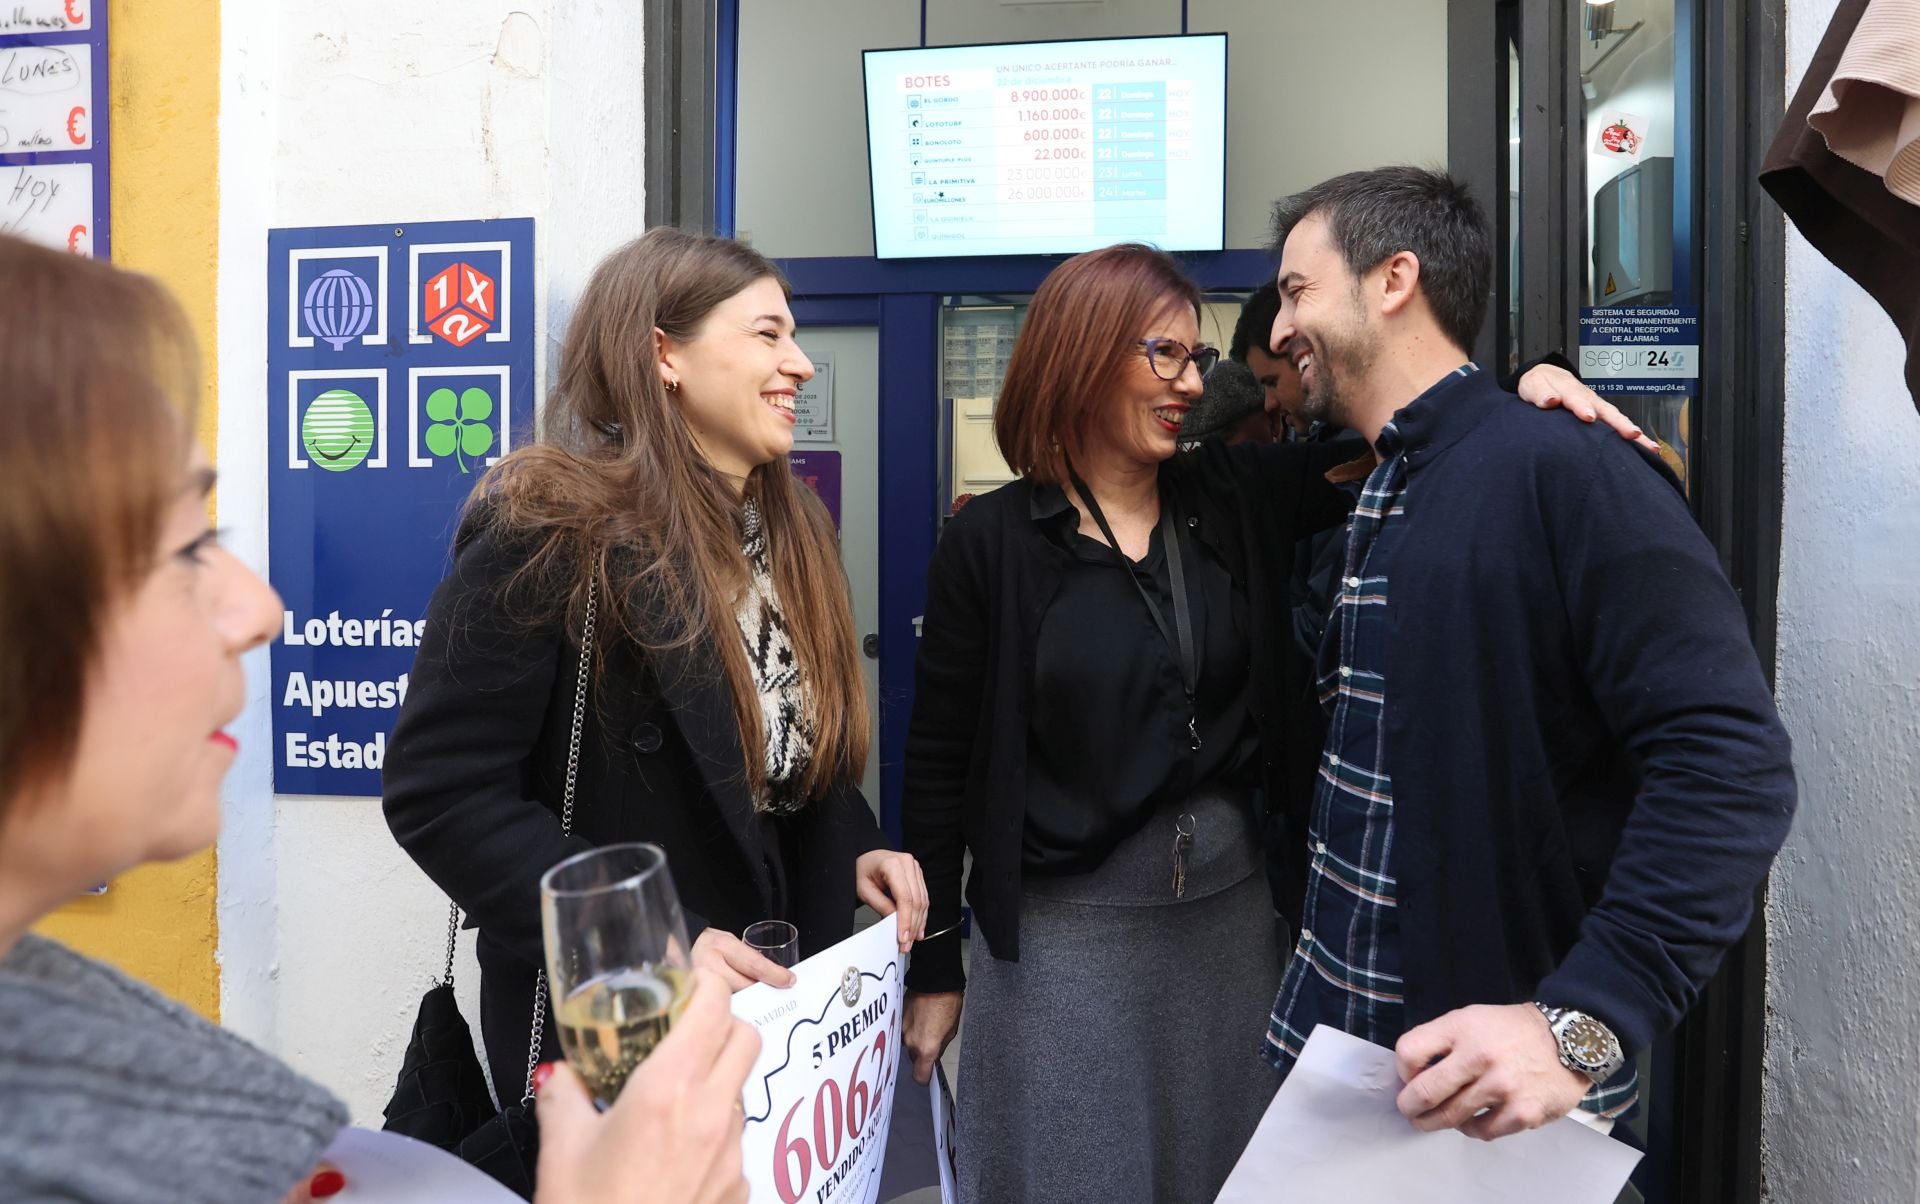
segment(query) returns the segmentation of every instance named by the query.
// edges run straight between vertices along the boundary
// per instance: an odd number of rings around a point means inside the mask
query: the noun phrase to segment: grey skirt
[[[1282,971],[1251,796],[1213,792],[1164,808],[1090,875],[1027,880],[1020,912],[1020,962],[974,956],[966,996],[958,1094],[960,1197],[964,1204],[1210,1204],[1246,1145],[1278,1084],[1259,1052]],[[1184,898],[1172,893],[1174,821],[1184,811],[1197,821]]]

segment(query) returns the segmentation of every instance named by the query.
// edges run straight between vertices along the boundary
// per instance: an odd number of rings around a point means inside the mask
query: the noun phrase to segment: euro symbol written
[[[66,122],[66,131],[71,142],[77,146],[84,146],[89,134],[78,131],[78,125],[87,115],[85,106],[77,106],[72,109]]]
[[[65,0],[64,9],[66,17],[76,25],[85,23],[86,19],[82,10],[84,0]]]
[[[89,250],[81,245],[87,237],[88,231],[86,225],[75,225],[70,231],[67,242],[69,252],[84,254]]]

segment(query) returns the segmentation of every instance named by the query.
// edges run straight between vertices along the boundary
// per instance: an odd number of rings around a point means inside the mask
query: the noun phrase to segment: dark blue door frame
[[[916,634],[914,620],[924,612],[924,571],[937,537],[937,403],[934,371],[937,366],[938,294],[912,294],[796,296],[792,306],[798,326],[872,326],[878,330],[879,450],[879,730],[877,734],[881,788],[879,808],[883,829],[897,848],[901,838],[901,799],[906,725],[911,709]]]

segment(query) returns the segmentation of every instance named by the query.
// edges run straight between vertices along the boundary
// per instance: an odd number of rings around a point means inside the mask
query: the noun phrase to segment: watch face
[[[1572,1020],[1564,1029],[1562,1035],[1562,1049],[1574,1060],[1585,1068],[1597,1070],[1605,1066],[1613,1056],[1615,1043],[1610,1032],[1595,1019],[1583,1015]]]

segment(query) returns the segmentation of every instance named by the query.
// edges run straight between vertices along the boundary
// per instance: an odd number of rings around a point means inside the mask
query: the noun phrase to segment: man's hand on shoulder
[[[1503,1006],[1478,1005],[1459,1009],[1406,1033],[1395,1046],[1399,1072],[1405,1086],[1397,1099],[1399,1110],[1424,1132],[1455,1127],[1471,1137],[1488,1140],[1539,1127],[1567,1115],[1592,1087],[1591,1080],[1561,1063],[1556,1040],[1543,1013],[1530,1004]]]

